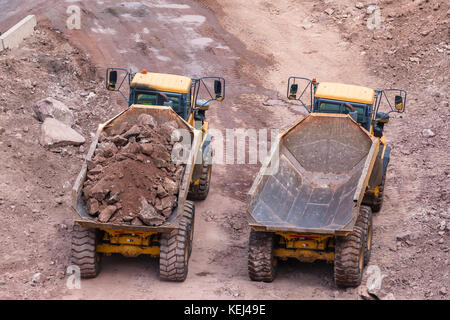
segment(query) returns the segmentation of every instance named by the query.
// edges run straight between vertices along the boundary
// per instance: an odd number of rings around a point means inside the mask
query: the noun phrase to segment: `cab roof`
[[[130,85],[130,88],[141,89],[153,90],[178,93],[187,93],[191,86],[192,81],[190,78],[183,76],[169,74],[155,73],[136,73]]]
[[[344,101],[367,104],[373,104],[375,95],[375,91],[369,88],[360,86],[337,83],[325,82],[320,82],[316,90],[315,97],[320,98],[336,100]]]

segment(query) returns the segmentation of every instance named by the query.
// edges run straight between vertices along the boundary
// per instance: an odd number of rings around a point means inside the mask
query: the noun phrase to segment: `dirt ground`
[[[130,2],[113,0],[76,2],[82,9],[81,30],[68,30],[65,25],[67,6],[54,6],[50,0],[0,0],[0,31],[4,31],[26,14],[36,14],[39,20],[36,35],[26,40],[20,48],[0,53],[0,232],[4,235],[0,253],[0,298],[9,299],[366,299],[365,284],[378,266],[382,276],[382,297],[401,299],[448,299],[450,287],[449,137],[449,5],[446,1],[428,0],[377,1],[381,14],[380,29],[368,30],[366,21],[374,15],[368,1],[262,1],[152,1]],[[187,281],[180,283],[161,282],[158,278],[158,261],[145,257],[131,259],[118,256],[104,257],[101,274],[96,279],[82,280],[82,289],[68,289],[66,285],[73,217],[70,192],[97,126],[125,108],[126,104],[119,95],[110,95],[104,88],[104,71],[109,65],[192,76],[221,75],[227,79],[227,96],[223,104],[214,104],[207,113],[211,128],[222,130],[240,128],[285,128],[304,117],[304,112],[296,106],[281,102],[271,103],[266,101],[284,99],[288,75],[315,77],[320,81],[337,81],[377,88],[402,88],[408,91],[406,113],[392,116],[384,131],[392,150],[383,209],[374,216],[374,244],[371,261],[372,269],[367,267],[361,288],[341,290],[334,285],[332,266],[325,263],[303,264],[296,261],[281,262],[277,279],[272,283],[252,283],[247,276],[247,247],[249,230],[245,214],[247,194],[260,165],[214,165],[211,189],[207,200],[196,203],[195,237]],[[49,96],[60,99],[70,107],[76,119],[74,128],[87,139],[83,146],[46,149],[39,145],[40,124],[33,116],[32,103]],[[426,128],[434,132],[430,138],[423,135]]]

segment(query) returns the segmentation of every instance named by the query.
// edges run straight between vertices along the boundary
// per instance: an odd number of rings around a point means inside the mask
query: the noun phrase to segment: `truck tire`
[[[71,263],[79,267],[82,278],[93,278],[97,276],[100,271],[101,254],[96,251],[96,247],[99,237],[99,233],[98,229],[93,229],[85,228],[75,224],[73,227],[72,234]]]
[[[162,233],[160,240],[160,280],[181,282],[186,279],[188,272],[188,263],[192,249],[193,231],[193,225],[195,210],[194,205],[191,201],[186,201],[183,215],[180,220],[179,228],[175,229],[170,232]]]
[[[361,205],[360,210],[360,214],[356,222],[356,224],[364,230],[365,234],[365,240],[364,263],[365,267],[369,263],[370,259],[372,246],[373,230],[373,217],[372,210],[369,206],[365,206]]]
[[[251,229],[249,241],[248,269],[250,280],[255,281],[271,282],[275,279],[276,273],[276,265],[277,261],[274,255],[274,248],[275,238],[273,233],[265,232],[258,232]]]
[[[209,192],[211,176],[212,169],[212,165],[210,164],[203,164],[202,169],[202,171],[201,175],[199,179],[199,184],[195,185],[191,185],[190,188],[188,195],[188,199],[191,200],[205,200],[207,197]]]
[[[191,221],[190,226],[189,235],[190,239],[189,252],[189,258],[190,258],[193,246],[194,227],[195,223],[195,207],[194,202],[190,201],[186,201],[185,204],[184,217],[189,220]]]
[[[361,282],[364,265],[365,232],[360,226],[355,225],[353,232],[347,236],[336,236],[335,251],[334,272],[335,282],[338,287],[355,287],[360,286]]]

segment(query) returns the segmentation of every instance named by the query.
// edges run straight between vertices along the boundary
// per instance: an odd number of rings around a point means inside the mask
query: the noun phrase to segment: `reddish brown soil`
[[[153,223],[158,226],[168,218],[176,206],[179,186],[184,166],[172,162],[171,155],[173,144],[170,139],[171,130],[163,130],[158,127],[154,128],[144,124],[131,126],[125,122],[120,127],[109,130],[109,136],[102,132],[93,159],[88,161],[87,179],[84,184],[83,195],[88,213],[104,224],[109,221],[113,223],[135,224],[150,223],[141,217],[144,207],[150,206],[151,210],[155,209],[159,219]],[[156,124],[155,120],[149,115],[142,115],[146,117],[150,117],[152,125]],[[163,124],[163,128],[169,128],[171,123]]]

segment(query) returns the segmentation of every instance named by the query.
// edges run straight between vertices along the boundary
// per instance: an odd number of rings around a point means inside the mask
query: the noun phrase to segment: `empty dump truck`
[[[326,83],[322,85],[310,80],[305,92],[310,89],[313,97],[310,105],[304,104],[311,114],[280,134],[278,143],[268,163],[262,167],[250,191],[251,198],[248,210],[251,232],[249,242],[249,275],[252,280],[271,282],[274,278],[278,259],[295,258],[304,262],[323,260],[334,263],[335,281],[338,286],[356,286],[360,284],[364,265],[369,262],[372,237],[372,206],[380,204],[380,186],[384,186],[384,180],[387,164],[386,144],[380,123],[385,123],[389,116],[377,112],[377,101],[384,92],[356,86]],[[298,78],[289,78],[288,98],[297,100]],[[403,111],[403,97],[397,95],[395,111]]]

